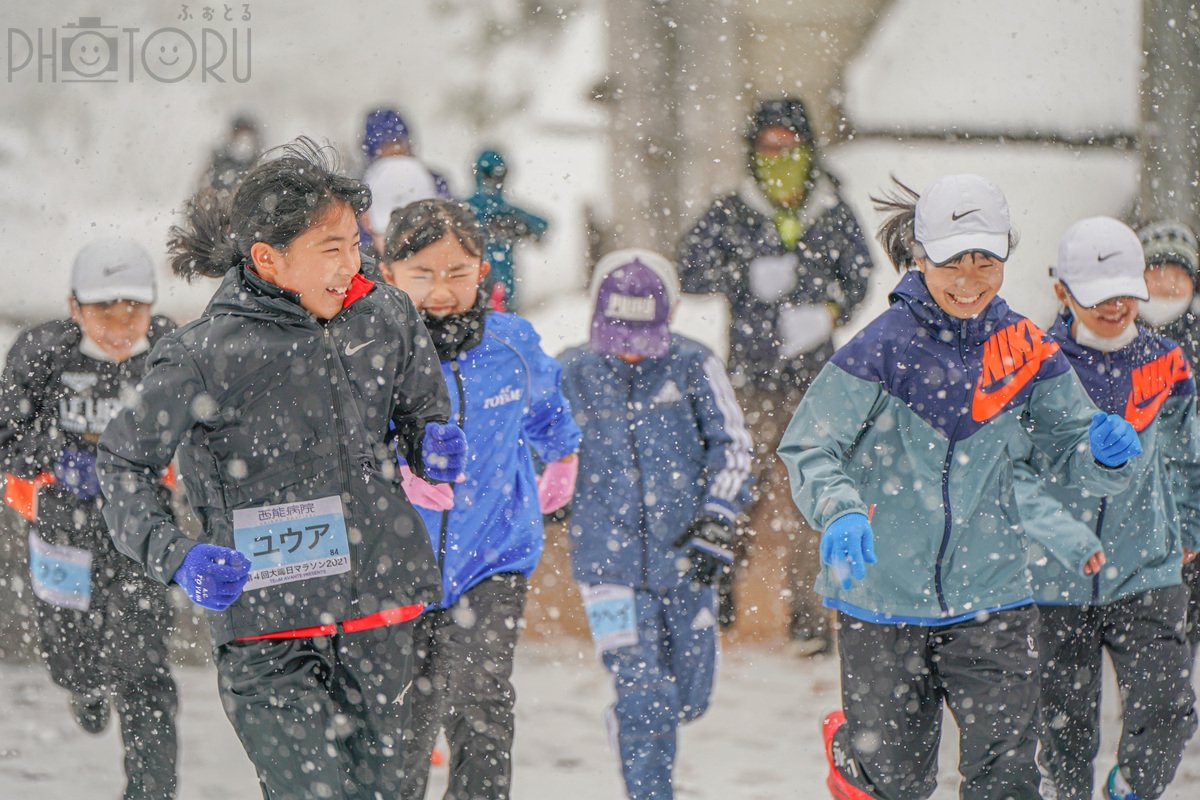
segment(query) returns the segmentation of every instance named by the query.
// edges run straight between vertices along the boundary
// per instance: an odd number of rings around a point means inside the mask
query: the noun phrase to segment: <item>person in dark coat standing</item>
[[[836,180],[821,165],[805,107],[800,100],[786,97],[759,102],[746,133],[751,181],[735,192],[717,198],[683,238],[678,250],[681,284],[684,292],[725,295],[731,310],[729,369],[756,446],[759,494],[749,512],[751,536],[781,524],[796,548],[789,573],[793,599],[789,633],[799,654],[809,655],[829,649],[828,618],[811,588],[820,565],[816,550],[817,534],[807,527],[790,501],[784,468],[774,454],[784,428],[809,384],[833,352],[832,336],[835,328],[846,323],[865,296],[871,264],[866,240],[854,215],[839,193]],[[732,620],[732,596],[728,584],[722,586],[722,623]]]

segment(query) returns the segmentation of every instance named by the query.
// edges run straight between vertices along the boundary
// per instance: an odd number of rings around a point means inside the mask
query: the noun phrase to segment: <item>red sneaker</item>
[[[836,732],[845,722],[845,713],[839,709],[828,714],[824,719],[822,725],[822,730],[825,752],[829,766],[829,772],[826,783],[834,800],[873,800],[870,795],[848,782],[836,764],[833,752],[833,739]]]

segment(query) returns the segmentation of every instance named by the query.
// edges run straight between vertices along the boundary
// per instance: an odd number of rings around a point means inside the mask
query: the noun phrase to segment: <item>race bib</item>
[[[580,589],[593,640],[597,653],[638,644],[634,591],[631,587],[609,584],[581,584]]]
[[[36,597],[54,606],[85,611],[90,607],[92,554],[87,550],[66,546],[46,544],[32,530],[28,536],[30,568],[33,590]]]
[[[235,548],[251,560],[251,572],[245,588],[249,590],[344,573],[351,569],[346,524],[340,498],[335,495],[314,500],[235,510],[233,515]]]

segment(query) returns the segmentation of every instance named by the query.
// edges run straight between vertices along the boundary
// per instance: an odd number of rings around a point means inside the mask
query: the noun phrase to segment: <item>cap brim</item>
[[[107,286],[101,288],[85,291],[74,291],[74,297],[81,305],[109,303],[123,300],[151,304],[156,300],[156,290],[152,287],[141,286],[133,287]]]
[[[1126,276],[1078,282],[1073,285],[1064,280],[1062,281],[1077,302],[1086,307],[1092,307],[1117,297],[1132,297],[1144,301],[1150,298],[1144,278]]]
[[[921,242],[927,257],[936,264],[946,263],[965,253],[979,251],[989,254],[1003,261],[1009,257],[1009,233],[967,232],[929,242]]]
[[[591,349],[597,352],[615,355],[629,354],[647,358],[657,358],[667,354],[670,343],[670,332],[668,323],[652,322],[633,323],[596,316],[593,320],[590,341]]]

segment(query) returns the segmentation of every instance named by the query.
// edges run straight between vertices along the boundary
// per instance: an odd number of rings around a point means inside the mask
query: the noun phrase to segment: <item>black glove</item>
[[[736,533],[732,524],[719,518],[705,515],[696,519],[681,536],[672,543],[675,548],[686,548],[691,559],[696,578],[699,582],[710,585],[714,584],[721,575],[732,570],[734,562],[734,548]]]

